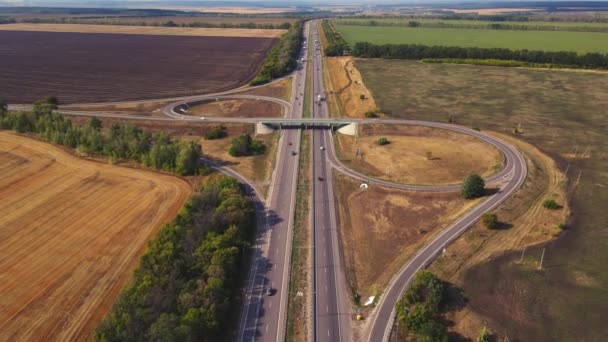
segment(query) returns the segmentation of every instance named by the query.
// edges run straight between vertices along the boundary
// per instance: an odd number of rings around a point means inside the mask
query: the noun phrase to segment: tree
[[[427,150],[426,155],[427,160],[432,160],[433,158],[432,152],[428,151]]]
[[[193,141],[186,143],[182,143],[180,149],[179,153],[177,157],[176,164],[177,172],[183,175],[194,175],[198,173],[199,162],[201,155],[201,145]]]
[[[464,178],[461,189],[461,194],[463,198],[467,199],[471,199],[480,197],[485,194],[485,182],[482,177],[477,174],[473,173]]]
[[[498,221],[497,214],[493,213],[484,213],[482,216],[482,220],[487,229],[494,229],[498,228]]]
[[[87,125],[96,131],[100,131],[102,127],[102,122],[96,117],[91,117]]]
[[[253,140],[249,134],[244,134],[240,136],[235,138],[231,142],[228,153],[232,156],[238,157],[239,156],[245,156],[262,154],[265,150],[265,146],[262,141],[257,140]]]
[[[543,203],[543,207],[547,209],[554,210],[560,209],[559,208],[559,206],[555,200],[551,199],[546,199]]]

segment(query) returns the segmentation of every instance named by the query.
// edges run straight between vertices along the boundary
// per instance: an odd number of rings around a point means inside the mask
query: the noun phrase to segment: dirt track
[[[0,31],[0,58],[2,65],[0,72],[1,96],[10,103],[32,103],[49,95],[56,95],[62,103],[99,102],[165,98],[223,91],[244,84],[253,77],[276,38],[202,37],[117,34],[40,32]]]
[[[109,309],[119,292],[127,282],[148,240],[162,224],[172,219],[191,193],[191,187],[187,182],[175,177],[82,160],[52,145],[6,132],[0,132],[0,196],[0,317],[0,340],[86,340],[98,322]]]

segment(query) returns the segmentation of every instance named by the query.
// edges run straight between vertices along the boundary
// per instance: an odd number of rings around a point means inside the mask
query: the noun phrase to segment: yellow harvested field
[[[39,24],[17,23],[0,25],[0,30],[13,31],[30,31],[53,32],[90,33],[125,34],[150,35],[196,36],[230,37],[273,38],[279,38],[287,31],[276,29],[247,29],[225,28],[196,28],[174,27],[133,26],[115,25],[92,25],[70,24]]]
[[[355,65],[355,60],[351,57],[332,57],[330,58],[325,58],[325,64],[324,64],[326,84],[328,84],[327,90],[327,100],[331,106],[332,116],[362,118],[367,111],[377,111],[377,105],[370,91],[366,88],[360,73]],[[362,94],[365,99],[360,99]]]
[[[354,169],[374,177],[406,184],[434,184],[438,185],[459,183],[464,177],[473,172],[477,173],[484,177],[492,175],[502,166],[503,156],[496,148],[475,138],[445,130],[411,126],[392,127],[376,125],[372,127],[363,127],[358,140],[351,136],[337,135],[337,150],[342,160]],[[380,137],[386,137],[391,144],[381,146],[376,143]]]
[[[0,135],[0,236],[0,341],[88,340],[93,329],[108,311],[122,289],[128,282],[148,241],[161,225],[172,220],[189,196],[193,188],[187,181],[171,176],[80,159],[53,145],[1,130]]]

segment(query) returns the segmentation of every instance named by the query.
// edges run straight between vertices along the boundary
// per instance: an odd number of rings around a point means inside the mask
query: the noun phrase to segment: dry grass
[[[279,104],[271,102],[248,99],[236,99],[232,100],[225,100],[215,101],[211,100],[205,103],[194,106],[190,108],[187,114],[197,116],[208,117],[240,117],[245,118],[268,117],[279,117],[283,116],[284,112],[283,106]]]
[[[482,15],[491,15],[508,13],[527,12],[536,12],[541,11],[540,9],[530,8],[487,8],[483,9],[446,9],[455,13],[476,13]]]
[[[355,65],[355,60],[351,57],[332,57],[330,58],[325,58],[324,69],[324,75],[327,86],[327,98],[332,112],[332,116],[362,118],[367,111],[374,111],[378,109],[375,101],[371,93],[364,85],[361,75]],[[359,98],[364,94],[364,99]]]
[[[162,111],[165,105],[166,105],[172,101],[135,101],[131,102],[127,102],[99,105],[90,105],[82,104],[61,106],[62,109],[87,112],[103,112],[107,114],[129,115],[148,116],[160,117],[165,116]]]
[[[284,79],[265,86],[241,92],[238,94],[255,95],[273,97],[285,100],[286,101],[290,101],[293,78],[289,77]]]
[[[162,224],[171,220],[191,193],[191,185],[176,177],[82,160],[52,145],[6,132],[0,132],[0,198],[0,322],[0,340],[87,340],[95,326],[109,309],[118,294],[126,284],[148,240]]]
[[[149,35],[193,36],[228,37],[275,38],[280,38],[287,30],[253,29],[213,28],[194,28],[172,27],[135,26],[113,25],[55,24],[38,24],[18,23],[16,24],[10,24],[0,25],[0,30],[13,31],[31,31],[54,32],[91,33],[126,34]]]
[[[262,140],[266,146],[266,150],[264,154],[255,156],[237,157],[232,157],[228,153],[231,140],[237,135],[229,133],[228,137],[214,140],[206,140],[202,139],[200,142],[202,146],[204,156],[233,169],[252,182],[255,187],[266,197],[275,163],[277,152],[279,133],[275,133],[268,135],[257,135],[253,139]]]
[[[442,193],[411,192],[374,186],[366,190],[359,190],[359,182],[337,174],[336,183],[341,237],[349,282],[352,289],[364,297],[375,294],[384,289],[393,275],[422,244],[477,202],[463,200],[457,192]]]
[[[554,161],[533,146],[504,134],[491,133],[514,145],[525,155],[529,170],[528,178],[522,189],[515,194],[496,210],[500,221],[513,225],[507,229],[499,230],[488,230],[480,224],[476,225],[448,247],[446,255],[438,259],[432,264],[431,269],[442,277],[459,286],[463,286],[463,279],[467,270],[484,263],[500,254],[510,250],[519,249],[546,241],[553,238],[561,232],[557,225],[566,221],[570,213],[565,192],[566,176],[559,171]],[[462,310],[453,314],[452,320],[456,323],[453,330],[467,337],[473,337],[477,335],[482,326],[488,324],[469,306]],[[548,210],[541,205],[546,198],[552,198],[564,208],[557,210]],[[589,278],[582,275],[579,279],[583,282],[590,282]]]
[[[337,135],[337,150],[342,160],[351,167],[370,176],[406,184],[457,184],[467,175],[474,172],[486,177],[494,174],[502,164],[503,156],[497,149],[475,138],[445,130],[411,126],[393,127],[378,125],[368,125],[361,128],[360,137],[356,139],[350,136]],[[381,135],[389,140],[390,144],[381,146],[376,143]],[[427,152],[431,152],[431,158],[427,158]],[[358,148],[361,155],[355,155]]]

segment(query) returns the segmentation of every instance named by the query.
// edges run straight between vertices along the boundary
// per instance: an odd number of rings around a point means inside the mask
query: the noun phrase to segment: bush
[[[485,182],[482,177],[477,174],[473,173],[465,178],[462,183],[461,192],[462,197],[466,199],[471,199],[481,197],[485,195]]]
[[[484,213],[482,216],[482,221],[486,228],[490,229],[494,229],[498,228],[499,224],[498,221],[497,214],[493,213]]]
[[[377,144],[383,146],[381,145],[386,145],[390,144],[390,141],[385,137],[381,137],[377,140]]]
[[[243,156],[258,155],[264,153],[265,149],[265,146],[262,141],[257,140],[253,140],[249,134],[245,134],[238,137],[234,138],[231,142],[228,153],[232,156],[236,157]]]
[[[368,112],[364,112],[366,113],[364,114],[366,118],[378,118],[378,115],[376,111],[366,111]]]
[[[224,126],[217,126],[208,131],[203,134],[203,137],[208,140],[220,139],[226,137],[227,133]]]
[[[397,304],[396,308],[398,315],[398,319],[411,331],[419,335],[423,341],[447,341],[447,336],[446,327],[440,323],[440,317],[441,311],[447,298],[446,287],[445,283],[428,270],[422,270],[417,273],[412,284]]]
[[[364,100],[366,98],[364,94],[361,94],[360,97],[361,100]]]
[[[546,199],[543,203],[543,207],[547,209],[554,210],[560,209],[558,208],[561,207],[557,204],[555,200],[551,199]]]
[[[566,223],[560,223],[557,225],[559,229],[564,230],[566,230],[568,227]]]

